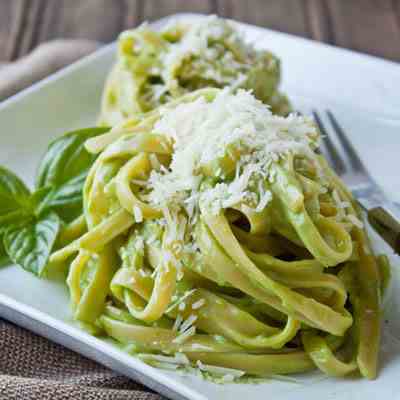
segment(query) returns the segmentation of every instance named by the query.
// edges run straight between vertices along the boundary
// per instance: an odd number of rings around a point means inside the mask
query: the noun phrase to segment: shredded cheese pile
[[[272,193],[265,189],[257,177],[274,179],[273,173],[269,166],[287,152],[304,155],[311,159],[316,157],[314,150],[318,144],[318,132],[313,123],[308,117],[293,114],[287,117],[274,116],[267,107],[247,91],[240,90],[235,94],[226,89],[218,93],[213,102],[208,102],[202,97],[191,103],[182,104],[172,110],[166,108],[161,111],[161,117],[154,128],[154,133],[166,136],[171,140],[174,149],[172,161],[168,170],[153,171],[150,177],[151,192],[149,198],[152,204],[173,209],[177,206],[185,208],[189,216],[193,216],[196,205],[200,202],[209,207],[214,214],[245,199],[253,203],[255,211],[261,211],[271,199]],[[199,188],[205,177],[203,169],[206,165],[215,170],[214,175],[220,175],[220,182],[210,188],[203,189]],[[223,157],[233,158],[235,165],[234,179],[228,179],[218,165]]]

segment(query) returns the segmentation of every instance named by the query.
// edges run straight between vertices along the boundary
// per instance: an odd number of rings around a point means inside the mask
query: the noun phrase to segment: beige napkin
[[[139,384],[129,379],[119,375],[77,354],[12,324],[6,321],[0,320],[0,400],[68,400],[72,399],[93,400],[161,400],[160,396]],[[29,55],[14,63],[6,65],[0,65],[0,100],[5,98],[19,91],[51,73],[93,51],[99,46],[97,42],[65,40],[57,40],[40,46]]]
[[[65,66],[96,50],[101,45],[97,42],[86,40],[65,40],[59,39],[43,44],[38,47],[28,55],[13,63],[5,64],[0,64],[0,101],[14,94],[31,85],[35,82],[43,78]]]

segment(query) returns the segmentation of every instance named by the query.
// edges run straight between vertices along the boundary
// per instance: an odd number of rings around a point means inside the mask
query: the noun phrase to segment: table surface
[[[0,61],[10,61],[22,56],[31,50],[41,42],[56,38],[85,38],[108,42],[114,40],[120,31],[132,27],[145,20],[152,20],[179,12],[213,13],[250,23],[352,49],[400,62],[400,0],[0,0]]]

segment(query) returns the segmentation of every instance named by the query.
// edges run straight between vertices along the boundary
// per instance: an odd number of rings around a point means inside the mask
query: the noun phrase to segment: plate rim
[[[6,295],[0,293],[0,317],[6,320],[73,351],[144,385],[155,391],[175,400],[206,400],[206,398],[188,386],[161,373],[159,369],[151,367],[142,361],[106,343],[102,340],[89,334],[79,327],[66,323],[28,305],[19,302]]]

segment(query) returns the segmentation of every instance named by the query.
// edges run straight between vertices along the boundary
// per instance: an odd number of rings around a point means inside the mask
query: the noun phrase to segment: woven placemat
[[[129,379],[119,375],[92,361],[82,356],[6,321],[0,320],[0,398],[10,400],[68,400],[72,399],[97,400],[160,400],[163,398],[141,385]]]

